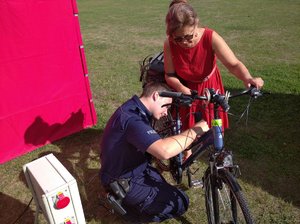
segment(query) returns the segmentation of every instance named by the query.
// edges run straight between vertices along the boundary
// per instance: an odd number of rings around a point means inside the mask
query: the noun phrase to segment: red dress
[[[224,89],[220,73],[216,63],[216,56],[213,51],[212,46],[212,36],[213,30],[206,28],[198,44],[192,48],[183,48],[170,40],[169,41],[173,64],[177,75],[178,75],[184,85],[193,90],[197,90],[199,94],[204,94],[204,90],[207,88],[213,88],[220,91],[220,93],[224,94]],[[209,104],[207,107],[203,101],[197,101],[189,108],[182,108],[180,112],[181,118],[183,122],[183,128],[184,130],[194,125],[195,121],[193,113],[198,111],[202,111],[202,118],[207,121],[208,124],[211,128],[211,122],[213,114],[213,105]],[[219,111],[220,117],[222,120],[223,129],[229,126],[227,113]]]

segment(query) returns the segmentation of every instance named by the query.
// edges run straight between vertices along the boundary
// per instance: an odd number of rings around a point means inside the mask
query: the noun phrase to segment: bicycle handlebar
[[[211,103],[213,103],[217,105],[220,105],[225,112],[229,112],[227,111],[231,108],[230,107],[228,103],[229,98],[232,98],[244,95],[250,95],[250,97],[257,98],[263,95],[264,94],[270,94],[268,93],[264,93],[260,90],[253,86],[248,89],[242,91],[236,94],[232,95],[228,93],[225,94],[225,95],[217,93],[214,89],[207,89],[206,95],[202,96],[198,95],[197,91],[192,90],[191,94],[185,94],[181,92],[163,91],[158,94],[162,97],[168,97],[172,98],[177,101],[180,105],[189,105],[196,100],[205,100]]]
[[[181,98],[185,95],[181,92],[177,92],[167,91],[161,91],[163,92],[159,92],[159,95],[162,97],[177,98]]]
[[[235,95],[230,95],[229,98],[232,98],[244,95],[248,95],[247,94],[256,99],[257,98],[264,95],[265,94],[271,94],[268,92],[264,92],[261,90],[260,90],[253,86],[252,86],[248,89],[244,90],[239,93],[233,94]]]

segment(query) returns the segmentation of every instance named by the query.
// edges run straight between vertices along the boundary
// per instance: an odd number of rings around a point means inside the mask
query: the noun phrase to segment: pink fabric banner
[[[83,46],[79,26],[76,1],[72,0],[29,0],[25,1],[13,0],[0,0],[0,93],[1,97],[0,104],[0,164],[33,150],[41,146],[96,124],[96,114],[92,100]]]

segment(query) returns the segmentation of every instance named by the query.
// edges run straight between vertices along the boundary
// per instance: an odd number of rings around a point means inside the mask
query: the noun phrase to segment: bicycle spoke
[[[246,201],[239,187],[234,190],[233,186],[238,186],[238,185],[234,177],[228,172],[221,173],[216,177],[217,181],[211,181],[215,178],[210,177],[214,175],[209,175],[209,181],[205,181],[206,209],[207,207],[208,222],[211,223],[231,224],[232,223],[253,223]],[[212,192],[216,192],[215,194]]]

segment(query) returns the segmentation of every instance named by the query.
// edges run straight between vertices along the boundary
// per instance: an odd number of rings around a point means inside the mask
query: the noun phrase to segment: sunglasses
[[[182,36],[175,37],[172,39],[176,42],[183,42],[185,40],[189,41],[193,39],[194,35],[194,32],[193,34],[190,34]]]

